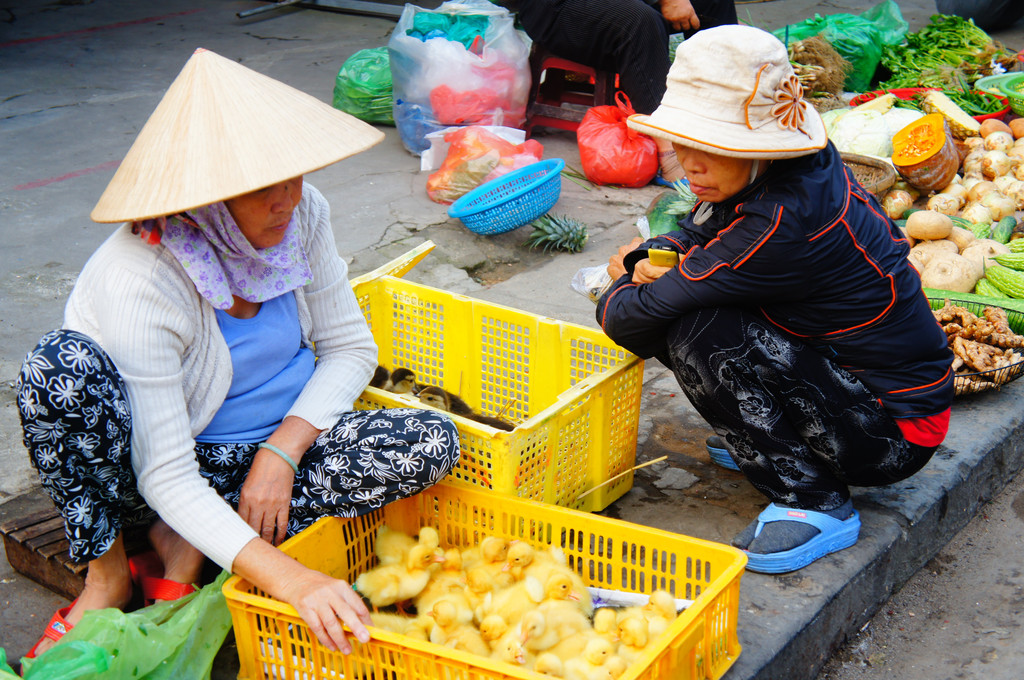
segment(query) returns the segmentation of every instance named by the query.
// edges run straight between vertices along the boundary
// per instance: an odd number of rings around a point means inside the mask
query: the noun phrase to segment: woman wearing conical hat
[[[805,100],[783,44],[769,33],[748,26],[720,26],[699,32],[679,46],[661,105],[651,114],[630,116],[629,127],[671,142],[699,203],[674,232],[621,249],[608,266],[616,284],[599,300],[597,319],[611,339],[643,357],[656,357],[670,368],[696,409],[718,433],[707,448],[718,461],[740,471],[771,503],[733,542],[747,551],[747,569],[769,573],[792,571],[857,542],[861,525],[848,487],[886,485],[911,476],[927,463],[947,432],[953,394],[952,355],[922,291],[920,277],[907,261],[909,245],[875,200],[854,178],[827,137],[820,117]],[[654,265],[651,249],[675,251],[679,263],[670,267]]]
[[[458,434],[451,421],[434,410],[352,411],[377,366],[377,349],[353,293],[335,243],[326,200],[302,176],[371,147],[384,137],[379,131],[303,93],[203,49],[191,57],[145,125],[91,215],[96,222],[123,222],[87,262],[66,305],[64,328],[47,334],[27,357],[18,382],[18,400],[26,444],[42,482],[64,517],[72,558],[89,563],[84,590],[74,603],[55,614],[33,654],[51,645],[89,609],[126,606],[133,594],[133,575],[147,600],[171,600],[193,590],[206,556],[294,607],[330,649],[351,650],[340,623],[365,642],[369,613],[348,584],[302,566],[274,546],[324,515],[357,516],[434,484],[451,470],[458,458]],[[146,523],[157,559],[128,561],[121,532]]]

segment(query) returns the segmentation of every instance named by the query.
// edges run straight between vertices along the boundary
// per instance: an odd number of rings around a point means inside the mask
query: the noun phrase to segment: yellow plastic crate
[[[602,510],[632,487],[644,363],[599,331],[379,274],[354,280],[353,287],[379,348],[379,362],[390,370],[403,366],[414,371],[420,384],[439,386],[462,397],[477,413],[500,416],[517,425],[513,431],[503,431],[456,415],[461,444],[461,460],[448,479],[502,493],[587,511]],[[356,403],[357,410],[422,405],[416,397],[368,387]],[[623,472],[623,477],[581,498],[582,494]]]
[[[589,586],[642,593],[665,588],[677,597],[694,601],[623,675],[622,680],[698,680],[722,678],[741,652],[737,634],[739,589],[747,556],[729,546],[519,498],[496,498],[492,492],[442,482],[426,491],[354,519],[324,518],[283,544],[281,549],[307,566],[351,582],[377,562],[372,552],[377,530],[382,524],[414,534],[423,526],[437,527],[443,547],[470,547],[490,535],[525,541],[536,547],[561,546],[573,568]],[[354,652],[347,656],[323,648],[292,607],[273,599],[236,575],[223,588],[232,617],[240,661],[239,680],[262,678],[316,680],[371,677],[398,680],[545,678],[533,671],[371,627],[371,640],[364,645],[353,640]]]

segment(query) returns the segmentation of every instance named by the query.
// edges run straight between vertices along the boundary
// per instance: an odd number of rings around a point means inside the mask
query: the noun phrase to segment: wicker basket
[[[874,157],[845,152],[840,155],[845,165],[853,171],[855,177],[866,190],[880,198],[896,181],[896,172],[892,165],[886,161]]]
[[[1020,377],[1024,372],[1024,359],[1007,366],[992,370],[969,373],[957,373],[954,379],[955,395],[960,396],[996,389]],[[950,304],[962,307],[980,317],[986,307],[995,307],[1003,309],[1006,313],[1009,326],[1014,333],[1020,334],[1024,333],[1024,312],[984,302],[929,297],[930,306],[934,310],[942,309],[948,299]],[[1018,354],[1024,354],[1024,350],[1018,350]]]

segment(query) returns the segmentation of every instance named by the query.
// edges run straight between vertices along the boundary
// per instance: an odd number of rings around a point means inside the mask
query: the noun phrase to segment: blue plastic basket
[[[531,164],[481,185],[458,199],[448,210],[449,217],[460,219],[466,227],[477,234],[488,235],[507,232],[529,223],[548,212],[558,200],[561,187],[561,171],[565,165],[563,159],[550,159]]]

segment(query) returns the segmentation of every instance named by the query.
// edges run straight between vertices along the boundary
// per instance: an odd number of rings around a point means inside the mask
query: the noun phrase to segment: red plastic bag
[[[450,145],[444,162],[440,168],[428,177],[426,188],[429,198],[438,203],[449,204],[483,183],[531,163],[541,160],[543,148],[539,142],[530,139],[517,146],[479,126],[466,126],[446,134],[445,139]]]
[[[577,135],[582,167],[585,175],[592,183],[603,185],[608,184],[629,187],[643,187],[653,179],[659,168],[656,143],[652,138],[629,128],[625,120],[635,112],[625,94],[616,92],[616,105],[590,107],[577,130]]]

